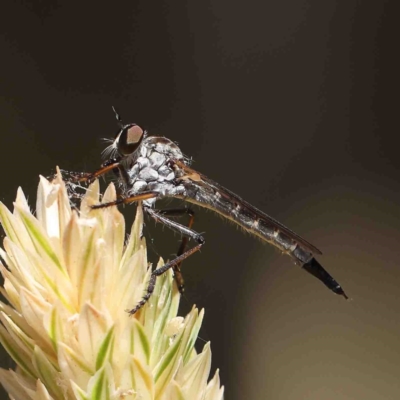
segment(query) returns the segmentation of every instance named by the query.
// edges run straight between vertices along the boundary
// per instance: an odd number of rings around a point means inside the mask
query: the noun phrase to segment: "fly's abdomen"
[[[312,257],[312,253],[301,252],[301,259],[294,251],[298,246],[298,242],[287,234],[279,229],[280,224],[276,221],[264,215],[261,211],[257,210],[252,206],[248,207],[244,201],[238,201],[238,199],[217,191],[211,190],[211,188],[197,187],[195,191],[188,188],[187,192],[189,199],[195,203],[219,213],[226,218],[234,222],[250,233],[271,244],[283,252],[294,258],[297,263],[301,265],[306,262]]]
[[[250,233],[271,244],[283,252],[294,258],[297,263],[302,264],[307,261],[312,257],[312,253],[302,252],[299,256],[294,251],[299,246],[297,241],[285,233],[280,230],[274,220],[265,218],[262,217],[261,212],[257,213],[251,208],[242,203],[236,202],[221,196],[219,200],[215,204],[220,213],[226,212],[225,216],[237,223],[244,229]]]
[[[221,187],[217,188],[212,185],[197,185],[192,183],[186,186],[186,199],[203,207],[208,208],[218,213],[242,227],[243,229],[256,236],[262,240],[269,243],[291,257],[295,263],[317,278],[335,293],[347,297],[342,288],[338,283],[319,263],[315,258],[313,254],[320,254],[319,250],[279,222],[265,214],[241,199],[236,195]]]

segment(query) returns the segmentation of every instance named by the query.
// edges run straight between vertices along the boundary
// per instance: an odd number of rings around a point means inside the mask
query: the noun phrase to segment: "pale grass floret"
[[[133,308],[141,298],[151,271],[147,262],[145,242],[141,235],[143,217],[140,206],[127,243],[124,217],[115,207],[91,211],[90,206],[99,202],[99,185],[95,181],[82,201],[80,213],[72,211],[64,183],[59,175],[51,184],[42,177],[38,189],[36,218],[31,212],[21,189],[19,189],[12,213],[0,203],[0,220],[6,234],[0,254],[5,263],[0,268],[5,281],[1,291],[7,302],[0,302],[0,341],[17,365],[16,370],[0,370],[0,381],[13,400],[78,399],[135,399],[139,400],[161,399],[220,400],[224,396],[217,371],[208,383],[211,361],[210,343],[205,344],[200,354],[193,349],[204,313],[194,308],[185,318],[177,317],[179,295],[170,272],[158,277],[155,291],[146,306],[131,318],[125,310]],[[115,199],[115,188],[110,186],[101,200],[105,202]]]

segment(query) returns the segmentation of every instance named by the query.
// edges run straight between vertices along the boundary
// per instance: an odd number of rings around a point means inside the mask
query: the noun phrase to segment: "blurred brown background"
[[[395,1],[308,1],[304,0],[192,1],[147,1],[89,2],[43,0],[2,2],[0,17],[0,113],[1,183],[0,199],[11,207],[18,185],[23,187],[33,204],[39,174],[50,175],[56,165],[73,170],[93,170],[101,163],[100,154],[105,145],[98,139],[113,136],[117,128],[110,106],[115,105],[126,122],[135,121],[155,134],[164,135],[178,142],[185,153],[195,159],[195,167],[295,230],[323,251],[320,261],[343,286],[353,301],[347,302],[329,292],[324,286],[273,250],[208,212],[198,212],[194,228],[206,234],[206,247],[184,264],[187,292],[182,308],[187,309],[194,303],[207,309],[201,337],[212,342],[213,369],[220,368],[227,399],[305,399],[309,400],[392,399],[400,398],[400,294],[400,208],[399,111],[398,8]],[[179,237],[149,223],[148,232],[152,239],[150,257],[155,262],[158,253],[167,258],[175,251]],[[128,217],[134,213],[134,207],[123,210]]]

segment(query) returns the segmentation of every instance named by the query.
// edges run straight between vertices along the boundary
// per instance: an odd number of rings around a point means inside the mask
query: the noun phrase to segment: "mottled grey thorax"
[[[124,162],[129,180],[130,181],[122,183],[126,191],[126,196],[132,196],[148,190],[159,192],[161,196],[172,196],[185,195],[185,187],[175,180],[180,177],[177,169],[172,166],[170,160],[173,159],[185,162],[184,156],[177,145],[169,139],[162,137],[148,137],[143,142],[135,154]],[[152,206],[157,199],[150,199],[143,202],[148,206]]]

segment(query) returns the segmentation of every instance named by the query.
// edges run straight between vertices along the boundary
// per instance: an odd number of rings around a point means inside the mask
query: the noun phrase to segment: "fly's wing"
[[[180,179],[183,180],[190,180],[196,185],[203,187],[209,191],[211,189],[213,193],[218,193],[218,196],[224,197],[224,202],[231,202],[234,204],[238,204],[245,209],[248,214],[261,221],[287,236],[288,238],[293,240],[313,254],[323,254],[320,250],[294,232],[276,220],[250,204],[231,191],[225,188],[211,179],[187,166],[182,161],[174,160],[175,164],[180,168],[183,175]],[[240,225],[241,225],[240,221],[231,215],[224,215],[227,217]]]

